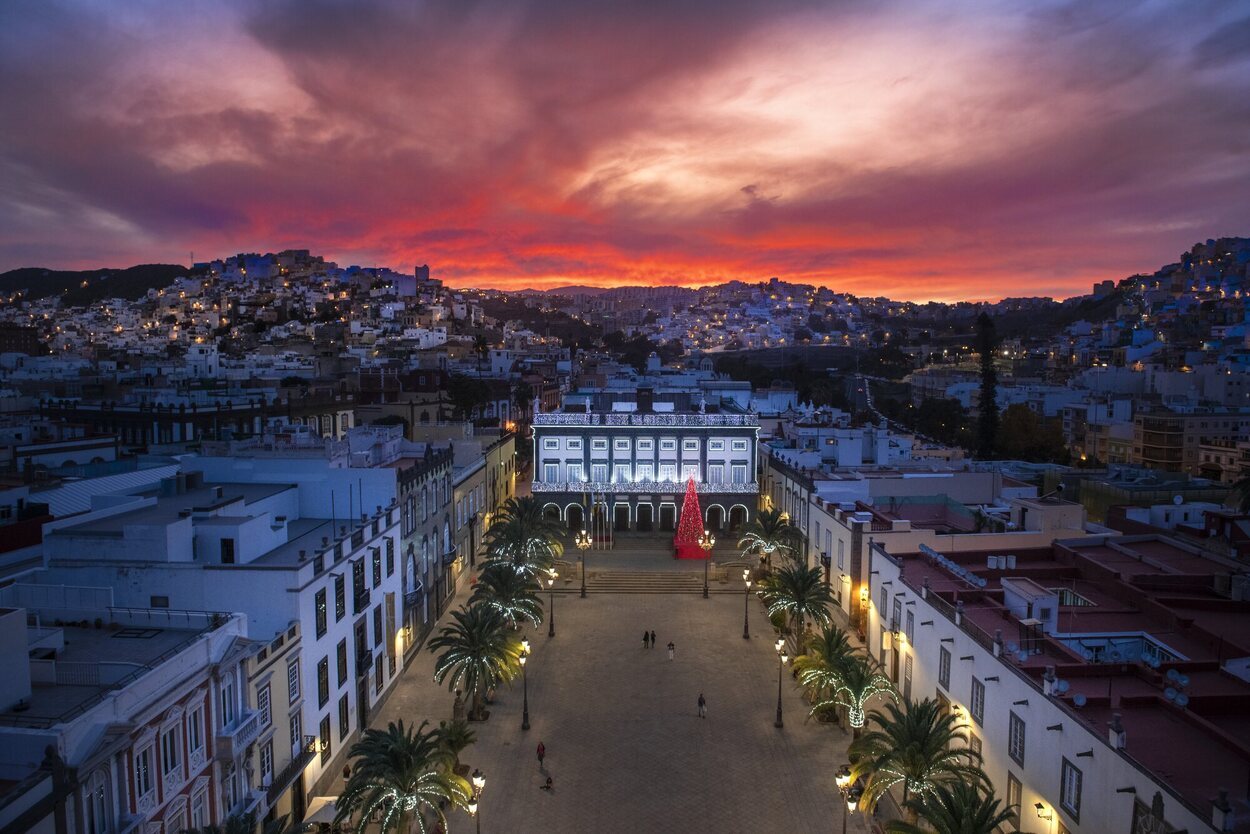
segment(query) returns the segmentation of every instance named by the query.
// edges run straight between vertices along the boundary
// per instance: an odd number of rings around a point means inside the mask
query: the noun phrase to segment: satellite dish
[[[1094,656],[1093,651],[1087,648],[1083,650],[1083,655],[1086,660],[1093,660]]]
[[[1118,649],[1114,649],[1110,652],[1110,656],[1112,660],[1120,660],[1122,656],[1121,657],[1121,653]]]
[[[1086,704],[1087,700],[1086,696],[1080,693],[1076,693],[1072,699],[1073,703],[1077,708],[1082,707]]]
[[[1007,648],[1010,653],[1017,653],[1019,649],[1018,645],[1014,642],[1010,642],[1007,644]]]
[[[1055,685],[1056,691],[1060,693],[1065,693],[1069,690],[1070,686],[1069,682],[1065,680],[1058,680]]]
[[[1029,651],[1026,649],[1020,649],[1018,653],[1018,657],[1020,662],[1026,661],[1030,655]]]
[[[1184,500],[1182,496],[1178,494],[1173,496],[1173,504],[1178,506],[1182,504]]]
[[[1166,678],[1170,681],[1177,681],[1180,676],[1178,671],[1174,668],[1170,668],[1166,674]]]
[[[1188,675],[1180,674],[1177,679],[1177,683],[1182,687],[1186,687],[1190,684],[1190,679]]]
[[[987,579],[983,577],[979,577],[978,584],[980,588],[985,588],[987,585]]]
[[[1178,693],[1176,689],[1172,687],[1167,687],[1165,690],[1165,697],[1170,701],[1175,701],[1177,697]]]
[[[1175,702],[1178,706],[1183,708],[1187,706],[1190,700],[1188,695],[1182,692],[1176,696]]]

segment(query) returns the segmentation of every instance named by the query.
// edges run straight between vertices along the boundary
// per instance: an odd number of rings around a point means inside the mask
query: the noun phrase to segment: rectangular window
[[[198,706],[188,713],[187,719],[188,747],[189,751],[194,752],[201,750],[203,745],[203,729],[204,715],[202,706]]]
[[[659,480],[663,482],[670,482],[676,480],[676,466],[672,463],[661,463],[659,467]]]
[[[948,690],[950,687],[951,653],[948,649],[940,646],[938,678],[939,685]]]
[[[222,727],[227,727],[233,722],[235,715],[235,685],[232,677],[224,682],[219,689],[219,710],[222,720]]]
[[[908,610],[905,617],[905,623],[904,632],[907,638],[908,643],[914,645],[915,635],[914,631],[915,621],[914,611]]]
[[[381,584],[382,578],[382,553],[379,547],[371,547],[372,555],[372,586],[377,587]]]
[[[134,762],[136,793],[137,797],[142,797],[152,792],[154,785],[152,770],[152,749],[150,746],[140,751],[136,756]]]
[[[569,451],[580,451],[583,447],[581,438],[566,438],[566,446]]]
[[[297,758],[302,750],[304,745],[304,741],[302,735],[302,722],[300,712],[296,711],[289,717],[289,729],[292,749],[291,754],[292,758]]]
[[[594,438],[591,442],[591,447],[592,451],[606,451],[608,448],[608,442],[606,438]]]
[[[567,481],[572,482],[582,482],[584,479],[583,468],[581,462],[570,462],[566,464]]]
[[[882,587],[880,593],[878,615],[882,620],[882,624],[884,628],[884,618],[888,609],[889,596],[887,588]]]
[[[227,538],[220,539],[220,559],[222,564],[233,564],[235,561],[235,543],[233,539]]]
[[[748,482],[747,477],[747,466],[743,464],[735,464],[731,466],[731,482],[735,484],[743,484]]]
[[[1022,800],[1022,782],[1009,770],[1008,774],[1006,800],[1007,810],[1010,815],[1009,821],[1013,828],[1019,829],[1021,820],[1020,811]]]
[[[691,439],[687,438],[682,440],[682,450],[686,453],[699,453],[699,441],[696,439]]]
[[[845,570],[845,542],[839,539],[838,544],[837,565],[839,570]]]
[[[545,482],[550,483],[554,483],[558,481],[559,477],[559,467],[557,463],[543,463],[543,477]]]
[[[972,680],[970,704],[970,712],[972,717],[977,724],[984,724],[985,688],[983,682],[973,676]]]
[[[682,481],[685,482],[692,478],[698,481],[700,480],[699,465],[694,463],[691,463],[682,465]]]
[[[596,464],[591,465],[591,481],[595,483],[606,483],[608,480],[608,468],[607,464]]]
[[[637,467],[637,479],[641,482],[651,482],[654,477],[652,464],[639,464]]]
[[[324,707],[329,699],[329,686],[328,657],[323,657],[319,662],[317,668],[317,681],[318,703],[319,707]]]
[[[342,621],[346,613],[345,598],[345,577],[341,574],[335,576],[335,616],[336,622]]]
[[[319,729],[321,753],[320,760],[323,765],[329,761],[332,756],[330,720],[328,715],[321,719]]]
[[[382,606],[380,604],[374,607],[373,622],[373,646],[376,647],[383,645],[383,633]]]
[[[393,576],[395,571],[395,540],[392,538],[387,538],[385,543],[386,553],[386,576],[389,577]]]
[[[348,661],[347,642],[345,638],[338,643],[336,652],[337,668],[337,678],[338,686],[342,687],[346,684],[348,677]]]
[[[967,734],[967,748],[978,756],[982,755],[983,745],[980,737],[969,731]]]
[[[1083,772],[1064,757],[1062,761],[1060,807],[1072,817],[1073,821],[1079,823]]]
[[[748,447],[748,441],[744,440],[734,440],[731,444],[732,451],[738,452],[747,451]]]
[[[292,704],[298,700],[300,693],[300,678],[299,673],[298,658],[288,660],[288,681],[289,703]]]
[[[725,469],[723,464],[711,464],[709,467],[709,483],[718,484],[724,483],[724,479]]]
[[[614,438],[613,445],[614,451],[621,452],[628,452],[630,449],[630,443],[628,438]]]
[[[905,655],[904,662],[903,696],[905,700],[910,700],[911,696],[913,669],[913,657],[910,653]]]
[[[708,450],[719,452],[724,451],[725,447],[725,442],[721,439],[708,440]]]
[[[150,597],[150,608],[169,608],[169,600],[168,596],[160,595],[155,595]]]
[[[1025,746],[1025,734],[1026,726],[1024,721],[1015,713],[1011,712],[1009,718],[1009,737],[1008,752],[1011,759],[1020,765],[1024,766]]]
[[[273,742],[271,737],[262,747],[260,754],[260,777],[262,785],[268,785],[272,783],[273,777]]]
[[[654,450],[654,443],[652,439],[648,438],[639,438],[636,442],[636,447],[638,451],[644,451],[649,452]]]
[[[902,602],[901,597],[894,597],[891,615],[890,626],[891,630],[896,631],[900,629],[902,625]]]
[[[201,828],[208,824],[207,803],[207,790],[206,788],[193,795],[190,805],[191,813],[190,811],[191,825],[196,828]]]
[[[180,745],[177,730],[173,728],[161,735],[161,759],[162,775],[167,776],[180,765]]]
[[[630,482],[630,467],[627,465],[618,465],[614,467],[613,483],[621,484]]]
[[[327,632],[327,597],[326,588],[316,591],[314,603],[315,615],[316,638],[322,638]]]
[[[544,438],[542,448],[545,450],[558,450],[560,444],[558,438]]]
[[[660,439],[660,451],[676,451],[676,440],[673,438]]]
[[[268,727],[272,722],[271,693],[270,685],[267,683],[257,689],[257,709],[259,713],[261,726],[263,728]]]
[[[340,699],[338,708],[339,718],[339,738],[341,742],[346,740],[350,729],[348,694],[344,694]]]

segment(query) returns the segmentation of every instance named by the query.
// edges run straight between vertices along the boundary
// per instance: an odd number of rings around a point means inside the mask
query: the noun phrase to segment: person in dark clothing
[[[650,633],[650,643],[652,649],[656,644],[656,634],[653,629]]]
[[[697,700],[698,712],[699,717],[704,718],[706,717],[706,700],[702,692],[700,693]]]
[[[545,754],[545,745],[540,741],[537,747],[537,757],[541,770],[544,764]]]
[[[644,630],[643,640],[644,648],[650,648],[650,636],[648,632]]]

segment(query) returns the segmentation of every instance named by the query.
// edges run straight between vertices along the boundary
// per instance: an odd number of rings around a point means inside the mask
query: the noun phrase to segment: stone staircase
[[[586,586],[588,594],[678,594],[701,595],[703,586],[703,573],[686,571],[598,570],[588,570]],[[714,572],[709,578],[709,594],[741,593],[741,588],[726,582],[722,583]],[[558,594],[580,594],[580,580],[575,577],[555,589]]]

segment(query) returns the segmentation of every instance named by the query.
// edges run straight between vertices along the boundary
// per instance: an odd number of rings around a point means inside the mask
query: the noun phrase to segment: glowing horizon
[[[865,296],[951,301],[1084,294],[1094,282],[1155,270],[1201,239],[1250,233],[1250,16],[1235,2],[1210,2],[1199,11],[1176,4],[1114,2],[974,3],[687,0],[662,5],[529,0],[317,2],[230,0],[193,6],[72,1],[10,4],[0,28],[0,267],[93,268],[302,248],[340,263],[410,269],[423,262],[451,286],[515,289],[565,286],[699,285],[778,278]]]

